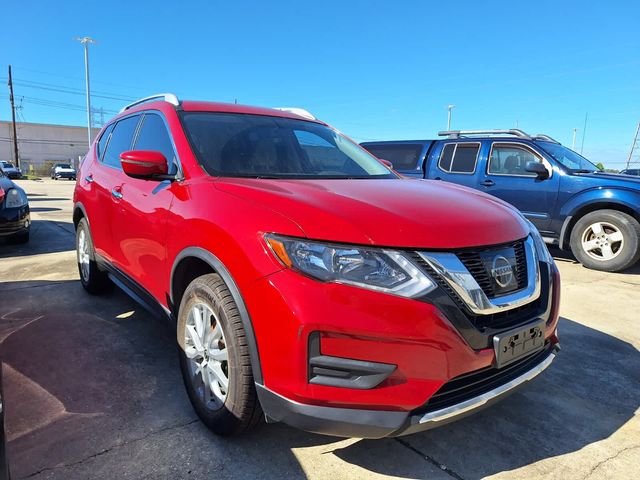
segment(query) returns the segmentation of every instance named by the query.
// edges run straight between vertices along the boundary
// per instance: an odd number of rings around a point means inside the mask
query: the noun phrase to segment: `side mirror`
[[[124,172],[129,176],[140,179],[151,179],[162,180],[168,178],[168,166],[167,159],[160,151],[134,150],[136,151],[124,151],[120,155],[121,164]]]
[[[525,170],[528,172],[535,173],[538,179],[543,180],[549,178],[549,173],[545,165],[540,162],[533,161],[529,161],[526,165]]]
[[[391,161],[384,159],[379,159],[379,161],[389,168],[393,170],[393,163]]]
[[[1,186],[0,189],[0,202],[1,204],[5,196],[5,192],[3,188]]]

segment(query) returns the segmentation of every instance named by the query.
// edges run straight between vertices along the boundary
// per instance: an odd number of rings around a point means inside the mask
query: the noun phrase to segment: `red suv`
[[[406,179],[334,129],[300,109],[268,109],[216,103],[181,101],[168,94],[147,98],[130,105],[104,127],[81,166],[74,195],[78,266],[83,286],[91,293],[100,293],[113,282],[151,310],[174,321],[185,387],[197,414],[214,432],[225,435],[239,434],[266,418],[318,433],[371,438],[407,434],[441,425],[489,404],[536,376],[552,362],[558,349],[557,326],[560,281],[556,266],[535,228],[507,203],[473,190],[442,182]]]

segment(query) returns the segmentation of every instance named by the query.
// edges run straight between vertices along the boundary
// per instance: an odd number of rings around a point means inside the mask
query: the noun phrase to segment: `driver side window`
[[[526,164],[531,161],[538,162],[542,162],[541,158],[528,149],[514,145],[500,144],[494,144],[491,151],[488,168],[488,173],[496,175],[525,176],[536,177],[535,173],[526,171]]]

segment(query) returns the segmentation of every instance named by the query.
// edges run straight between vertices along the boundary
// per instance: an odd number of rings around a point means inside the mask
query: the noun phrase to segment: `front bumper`
[[[76,178],[76,172],[56,172],[55,174],[54,172],[54,177],[61,179],[62,178],[68,179],[72,179]]]
[[[9,179],[21,179],[22,177],[22,173],[20,172],[13,171],[9,172],[5,172],[5,173]]]
[[[560,344],[556,344],[545,352],[535,364],[508,381],[456,404],[424,413],[340,408],[303,404],[288,399],[258,384],[258,395],[262,406],[270,421],[280,421],[303,430],[316,433],[343,437],[376,438],[401,436],[431,429],[462,418],[489,406],[515,391],[536,377],[553,363]]]
[[[487,406],[528,381],[547,367],[555,357],[554,348],[558,341],[555,334],[558,316],[559,278],[555,266],[544,266],[541,296],[533,309],[528,308],[512,310],[507,319],[494,316],[492,325],[481,325],[465,316],[441,286],[422,299],[408,299],[334,283],[320,283],[288,270],[279,271],[255,283],[244,294],[258,344],[263,381],[257,388],[266,418],[318,433],[371,438],[406,434],[435,427]],[[492,337],[533,320],[544,320],[544,338],[548,359],[537,358],[520,369],[517,376],[494,378],[480,389],[467,389],[463,397],[441,399],[443,390],[462,377],[488,371],[496,364]],[[505,327],[505,320],[517,322]]]
[[[26,232],[30,226],[30,214],[28,205],[14,208],[5,208],[0,205],[0,237],[9,236]]]

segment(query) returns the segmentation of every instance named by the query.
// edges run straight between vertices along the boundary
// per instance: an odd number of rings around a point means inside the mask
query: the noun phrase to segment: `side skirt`
[[[172,323],[176,323],[169,309],[160,304],[155,298],[138,283],[123,272],[114,266],[108,261],[96,254],[96,259],[100,268],[108,273],[108,275],[112,282],[155,317],[161,317]]]

